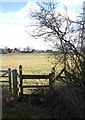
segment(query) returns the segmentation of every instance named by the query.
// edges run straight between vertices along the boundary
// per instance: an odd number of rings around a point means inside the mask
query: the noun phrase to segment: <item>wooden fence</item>
[[[18,94],[18,89],[19,91],[18,84],[18,74],[16,69],[12,70],[13,83],[13,94],[14,98],[17,98]]]
[[[14,98],[17,98],[19,94],[20,95],[23,96],[23,89],[26,88],[40,88],[45,87],[43,88],[48,87],[49,87],[49,90],[52,91],[53,86],[55,78],[55,71],[53,71],[47,75],[28,75],[22,74],[22,65],[20,65],[19,68],[19,75],[16,69],[12,70],[10,68],[7,70],[0,70],[0,72],[4,73],[0,76],[1,77],[8,77],[8,80],[4,80],[0,81],[1,82],[6,82],[4,83],[8,82],[9,84],[9,89],[13,94]],[[34,85],[36,86],[30,85],[23,85],[24,80],[29,80],[30,79],[48,79],[49,81],[49,85]],[[19,90],[20,92],[21,93],[18,92]],[[12,88],[13,85],[13,90]],[[18,84],[19,83],[21,84]]]
[[[20,83],[19,88],[20,86],[20,95],[23,96],[23,88],[31,88],[29,87],[34,88],[35,87],[36,88],[49,87],[49,88],[51,91],[53,86],[54,80],[54,72],[52,72],[48,75],[26,75],[22,74],[22,65],[20,65],[19,68],[19,73]],[[23,85],[23,81],[25,78],[26,80],[29,79],[49,79],[49,85]]]
[[[18,74],[16,69],[12,70],[9,68],[7,69],[9,70],[0,70],[1,75],[0,76],[1,79],[4,78],[9,78],[7,80],[0,80],[0,83],[2,83],[5,84],[3,83],[7,83],[9,87],[9,90],[13,95],[15,99],[18,95],[18,86],[17,88],[18,82],[17,76],[18,78],[17,74],[18,76]],[[1,86],[3,85],[1,84]]]
[[[11,81],[11,69],[9,67],[8,70],[0,70],[1,76],[0,77],[1,79],[4,78],[8,78],[8,80],[4,80],[0,80],[0,83],[8,83],[9,84],[9,88],[10,92],[12,92]]]

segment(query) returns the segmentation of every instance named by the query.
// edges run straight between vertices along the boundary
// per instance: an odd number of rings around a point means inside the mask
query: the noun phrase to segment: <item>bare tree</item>
[[[52,2],[46,3],[42,3],[41,4],[37,3],[39,7],[38,11],[32,12],[31,15],[36,21],[35,27],[36,26],[37,28],[30,34],[34,37],[37,38],[41,37],[42,38],[47,42],[51,42],[51,44],[54,50],[58,50],[61,51],[60,57],[59,61],[58,60],[56,56],[58,55],[55,53],[54,52],[55,57],[56,58],[54,59],[60,63],[60,61],[62,61],[64,70],[65,77],[64,81],[70,89],[72,94],[67,94],[68,96],[68,100],[71,100],[71,102],[73,102],[73,107],[74,106],[78,108],[77,111],[77,115],[78,113],[81,117],[80,110],[81,112],[81,105],[79,108],[78,104],[75,103],[75,100],[73,101],[73,98],[71,99],[73,92],[74,92],[74,100],[75,98],[79,102],[81,97],[79,92],[79,94],[80,98],[77,98],[77,94],[76,91],[77,90],[81,92],[82,94],[82,89],[84,84],[85,86],[84,79],[85,69],[84,71],[85,63],[85,58],[83,52],[78,50],[77,47],[78,44],[80,44],[82,50],[82,44],[81,39],[79,38],[81,34],[82,36],[82,32],[78,31],[80,30],[81,22],[82,21],[74,21],[70,20],[67,14],[67,11],[65,6],[64,5],[64,10],[65,10],[64,14],[60,14],[57,10],[57,8],[58,4]],[[70,86],[75,86],[76,88],[76,90],[75,89]],[[57,62],[56,62],[55,67],[57,63]],[[72,89],[74,89],[74,91],[73,91]],[[73,111],[75,111],[74,109]],[[80,26],[77,26],[78,25]]]
[[[58,50],[58,49],[63,53],[61,61],[62,61],[65,68],[68,69],[69,67],[69,71],[73,72],[74,75],[74,69],[77,68],[77,73],[81,74],[81,62],[85,59],[83,54],[78,50],[77,49],[77,44],[79,44],[79,34],[78,29],[76,32],[77,27],[78,21],[75,22],[69,19],[69,17],[68,17],[66,8],[64,5],[64,15],[60,14],[57,10],[58,3],[48,2],[49,3],[44,2],[46,3],[40,3],[42,4],[37,3],[39,7],[38,11],[32,12],[31,15],[36,21],[35,27],[36,26],[37,28],[30,34],[34,37],[37,38],[41,37],[43,39],[47,42],[51,42],[51,44],[54,50]],[[72,61],[73,62],[74,62],[72,66],[69,64],[69,59],[68,54],[69,54]],[[76,77],[78,77],[77,75]],[[77,57],[74,57],[75,56]]]

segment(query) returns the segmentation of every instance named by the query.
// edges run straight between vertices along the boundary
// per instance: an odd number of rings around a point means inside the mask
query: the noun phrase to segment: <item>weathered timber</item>
[[[56,81],[60,76],[65,70],[65,68],[63,68],[60,73],[56,76]]]
[[[8,72],[8,70],[0,70],[0,72]]]
[[[4,83],[8,83],[10,82],[6,80],[2,81],[4,80],[0,81],[0,82]]]
[[[11,69],[9,67],[8,71],[9,77],[9,88],[10,92],[12,92],[11,81]]]
[[[22,75],[22,79],[49,79],[49,75]]]
[[[13,92],[14,98],[17,98],[18,94],[17,81],[17,70],[15,68],[12,73],[13,75]]]
[[[3,78],[8,78],[8,80],[1,80],[0,82],[5,83],[9,82],[7,83],[9,83],[9,88],[10,92],[12,92],[11,83],[11,69],[9,67],[8,70],[0,70],[1,73],[3,73],[0,77],[0,78],[5,77]]]
[[[19,68],[19,73],[18,77],[20,78],[20,86],[19,84],[20,90],[20,96],[24,97],[23,96],[23,88],[32,88],[30,87],[35,88],[49,87],[50,91],[51,91],[54,85],[55,79],[55,69],[53,66],[51,73],[48,75],[26,75],[24,74],[23,76],[22,71],[22,65],[20,65]],[[33,79],[31,80],[36,79],[48,79],[49,81],[49,85],[23,85],[24,78],[25,80],[29,79]]]
[[[8,78],[10,76],[7,76],[1,75],[0,78],[5,77],[3,78]]]
[[[26,86],[28,85],[25,86],[24,84],[23,88],[32,88],[30,87],[35,88],[40,88],[45,87],[49,87],[49,85],[36,85],[34,86],[30,85]]]
[[[22,98],[23,96],[23,87],[22,82],[23,84],[22,72],[22,65],[20,65],[19,68],[20,82],[20,94]]]
[[[50,73],[49,76],[49,90],[52,91],[54,83],[54,74]]]

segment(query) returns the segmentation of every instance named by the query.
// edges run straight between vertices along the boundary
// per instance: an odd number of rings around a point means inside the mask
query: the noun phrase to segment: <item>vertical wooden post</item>
[[[13,93],[15,99],[18,95],[17,82],[17,70],[15,68],[12,73],[13,73]]]
[[[50,73],[49,76],[49,91],[53,90],[52,89],[52,73]]]
[[[23,96],[23,87],[22,82],[23,84],[22,73],[22,65],[20,65],[19,68],[20,82],[20,94],[22,98]]]
[[[49,87],[50,91],[52,91],[54,86],[55,78],[55,68],[54,66],[51,70],[51,73],[49,75]]]
[[[12,69],[8,68],[9,80],[9,88],[10,92],[12,92],[11,81],[11,70]]]

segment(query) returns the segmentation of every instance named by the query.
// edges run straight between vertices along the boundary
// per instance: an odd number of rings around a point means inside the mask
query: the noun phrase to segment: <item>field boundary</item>
[[[0,76],[1,77],[8,77],[8,81],[3,81],[5,80],[1,81],[0,82],[5,83],[9,83],[9,88],[10,92],[12,92],[14,98],[16,98],[20,96],[21,96],[25,95],[23,94],[23,90],[26,88],[39,88],[40,89],[45,88],[49,88],[49,91],[52,91],[53,87],[54,87],[55,81],[56,80],[61,77],[63,77],[61,78],[65,77],[60,75],[65,71],[65,68],[63,68],[59,74],[55,77],[55,68],[54,67],[52,68],[50,73],[47,75],[34,75],[26,74],[22,74],[23,72],[22,73],[23,69],[22,71],[22,65],[19,65],[19,72],[18,74],[17,69],[10,70],[12,69],[8,68],[8,70],[0,70],[0,72],[4,73]],[[45,79],[49,81],[49,85],[23,85],[24,80],[29,81],[29,79],[35,80],[33,79],[43,79],[41,80]],[[13,89],[12,87],[13,85]]]
[[[23,88],[40,88],[45,87],[43,88],[48,87],[49,87],[50,90],[52,90],[54,79],[54,75],[56,74],[52,72],[50,73],[48,74],[50,75],[26,75],[22,74],[22,65],[20,65],[19,68],[19,75],[18,76],[20,80],[20,86],[19,84],[20,90],[20,95],[23,96]],[[28,85],[24,86],[23,83],[24,79],[28,80],[31,79],[49,79],[49,85],[29,85],[31,86]]]
[[[1,73],[3,74],[1,75],[0,76],[1,79],[4,78],[8,78],[8,80],[1,80],[0,79],[0,83],[8,83],[9,84],[9,88],[10,92],[12,92],[11,79],[11,75],[12,71],[11,68],[8,68],[8,70],[0,70],[0,74]],[[3,86],[2,85],[2,87],[3,87]]]
[[[60,75],[64,72],[65,72],[65,68],[62,69],[60,73],[56,76],[55,75],[55,69],[54,67],[52,68],[50,73],[47,75],[40,75],[36,74],[38,75],[23,74],[21,73],[23,73],[22,66],[23,65],[19,65],[19,72],[18,74],[17,69],[10,70],[12,69],[8,68],[8,70],[0,70],[0,74],[1,72],[3,73],[0,77],[4,77],[8,78],[8,81],[3,81],[5,80],[1,81],[0,82],[5,83],[9,83],[9,89],[11,93],[12,93],[14,98],[16,98],[20,96],[21,96],[25,95],[23,93],[25,92],[23,92],[25,88],[36,88],[40,89],[45,88],[49,88],[49,91],[52,91],[53,88],[55,83],[55,79],[56,81],[57,79],[63,77],[61,78],[65,78],[65,77]],[[45,80],[45,79],[49,81],[49,84],[47,85],[23,85],[24,80],[29,81],[29,79],[35,80],[33,79],[37,79],[41,80],[39,79]]]

